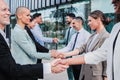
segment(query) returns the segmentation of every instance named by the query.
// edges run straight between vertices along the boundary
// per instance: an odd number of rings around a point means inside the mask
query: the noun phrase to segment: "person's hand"
[[[65,57],[64,53],[58,52],[59,51],[52,49],[54,50],[50,50],[51,56],[54,58],[59,58],[64,59]]]
[[[108,80],[106,76],[102,78],[104,79],[102,80]]]
[[[53,38],[53,43],[58,43],[58,38]]]
[[[55,49],[51,50],[50,49],[51,56],[54,58],[56,58],[58,54],[56,53],[58,53],[57,50],[53,50]]]
[[[61,59],[59,62],[59,64],[65,64],[69,66],[69,62],[68,59]]]
[[[57,52],[56,58],[59,58],[64,59],[65,57],[64,53],[60,53],[62,52],[58,53]]]
[[[59,73],[65,71],[69,66],[68,67],[67,63],[63,63],[62,64],[61,59],[56,59],[52,61],[51,64],[51,69],[52,73]]]

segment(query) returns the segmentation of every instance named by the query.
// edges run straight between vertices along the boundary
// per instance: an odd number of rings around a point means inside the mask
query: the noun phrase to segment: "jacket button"
[[[92,66],[89,67],[92,69]]]

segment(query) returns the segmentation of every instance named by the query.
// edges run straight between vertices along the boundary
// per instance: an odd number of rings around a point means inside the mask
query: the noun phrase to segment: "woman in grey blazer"
[[[92,30],[95,30],[95,32],[91,35],[86,44],[85,44],[81,47],[79,49],[75,49],[75,50],[68,53],[64,53],[65,56],[68,57],[66,56],[71,56],[79,54],[81,54],[93,51],[100,47],[101,47],[101,46],[105,40],[105,39],[109,37],[109,33],[106,31],[104,27],[108,22],[105,17],[103,13],[101,11],[97,10],[92,12],[91,12],[88,18],[88,24]],[[105,80],[106,74],[106,62],[102,62],[96,65],[94,64],[86,64],[82,65],[82,68],[80,76],[80,80]]]
[[[24,64],[35,64],[37,63],[37,59],[49,59],[54,56],[52,54],[48,52],[48,53],[37,52],[35,44],[31,38],[28,34],[26,30],[25,29],[25,25],[29,24],[30,22],[31,17],[30,16],[30,10],[25,7],[18,7],[16,11],[17,21],[17,23],[14,28],[12,32],[11,39],[11,43],[12,41],[11,46],[12,56],[13,56],[17,64],[18,63],[23,65]]]

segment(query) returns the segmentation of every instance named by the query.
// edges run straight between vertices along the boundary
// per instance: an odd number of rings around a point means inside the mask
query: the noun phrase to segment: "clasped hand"
[[[65,71],[69,66],[66,61],[65,61],[61,59],[56,59],[52,61],[51,64],[51,69],[52,73],[59,73]]]
[[[65,58],[65,54],[57,51],[58,50],[51,50],[50,52],[52,57],[55,58],[59,58],[64,59]]]

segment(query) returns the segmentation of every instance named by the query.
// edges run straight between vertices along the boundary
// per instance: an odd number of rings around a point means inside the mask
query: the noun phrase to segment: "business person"
[[[31,19],[29,24],[25,26],[25,28],[27,32],[35,44],[36,46],[37,51],[40,52],[49,52],[49,49],[48,49],[40,44],[35,40],[35,38],[32,33],[30,29],[34,28],[36,23],[36,20]]]
[[[105,40],[105,41],[101,47],[101,48],[98,49],[92,52],[90,52],[86,54],[83,56],[81,56],[77,58],[70,58],[62,61],[61,63],[68,62],[69,65],[84,64],[98,64],[99,62],[107,60],[107,74],[108,80],[118,80],[120,79],[119,75],[120,77],[120,69],[119,71],[120,63],[120,48],[119,50],[120,44],[120,33],[119,35],[120,27],[120,0],[112,0],[112,3],[114,7],[116,17],[115,15],[115,17],[116,23],[113,28],[109,38]]]
[[[88,38],[90,37],[90,33],[84,29],[83,25],[84,21],[83,21],[82,17],[77,17],[73,19],[71,23],[71,24],[76,31],[76,33],[72,35],[71,39],[67,46],[61,49],[57,50],[59,55],[60,52],[65,52],[63,53],[68,52],[69,52],[75,49],[80,47],[87,42]],[[80,71],[81,69],[81,65],[75,65],[71,66],[74,76],[74,80],[79,80]]]
[[[34,43],[24,28],[25,28],[25,25],[29,24],[31,18],[30,15],[30,10],[28,8],[24,7],[18,7],[16,10],[17,23],[14,28],[11,35],[11,47],[12,55],[17,63],[24,64],[35,64],[37,63],[37,59],[50,59],[51,57],[55,57],[55,54],[53,53],[48,53],[44,54],[46,53],[37,52],[36,48]],[[17,53],[18,52],[20,53]]]
[[[68,26],[68,28],[66,30],[65,35],[63,40],[59,40],[60,45],[61,44],[65,44],[66,46],[69,42],[73,34],[76,33],[76,30],[70,25],[72,21],[75,17],[75,14],[73,13],[67,13],[66,16],[66,23]]]
[[[1,7],[0,5],[0,80],[28,80],[25,78],[43,78],[44,74],[46,74],[46,72],[52,71],[56,73],[59,72],[63,71],[66,67],[67,66],[61,65],[56,65],[58,66],[53,65],[54,61],[52,64],[44,64],[40,63],[42,64],[24,65],[16,64],[16,63],[12,56],[6,40],[6,34],[4,32],[5,26],[9,24],[10,24],[10,13],[9,8],[5,1],[3,0],[1,0],[0,3]],[[45,67],[48,65],[50,66],[47,68]],[[50,70],[48,70],[49,67]]]
[[[103,43],[104,43],[105,39],[109,37],[109,33],[105,30],[105,25],[107,25],[109,23],[107,19],[103,13],[104,12],[99,11],[101,10],[96,10],[92,12],[91,12],[88,18],[88,25],[90,26],[91,30],[94,30],[95,31],[90,37],[87,42],[88,43],[86,43],[80,47],[70,52],[66,53],[64,53],[64,55],[69,56],[78,55],[76,54],[81,54],[94,51],[95,50],[98,48],[100,48]],[[102,62],[96,65],[97,64],[86,64],[82,65],[81,75],[80,76],[80,80],[106,80],[103,78],[106,78],[106,62]]]
[[[64,38],[65,39],[59,40],[60,45],[61,44],[65,44],[66,46],[69,42],[73,34],[76,33],[76,30],[70,25],[73,19],[75,18],[75,14],[73,13],[67,13],[65,19],[66,17],[66,24],[68,25],[68,29],[67,27]],[[70,66],[67,70],[68,78],[70,80],[74,80],[73,72]]]
[[[37,13],[33,14],[33,19],[36,20],[37,23],[36,23],[35,27],[31,29],[32,32],[35,38],[38,42],[40,44],[41,44],[43,47],[45,42],[48,43],[57,43],[58,42],[58,38],[54,37],[56,38],[44,37],[44,36],[41,29],[39,25],[43,23],[42,18],[42,17],[41,13]]]
[[[37,52],[39,52],[48,53],[49,51],[50,50],[40,44],[35,40],[35,38],[32,33],[30,29],[32,29],[34,26],[35,28],[36,20],[30,19],[30,23],[26,26],[25,25],[25,29],[34,43],[36,47]],[[41,59],[37,59],[37,63],[41,63],[42,60]]]

